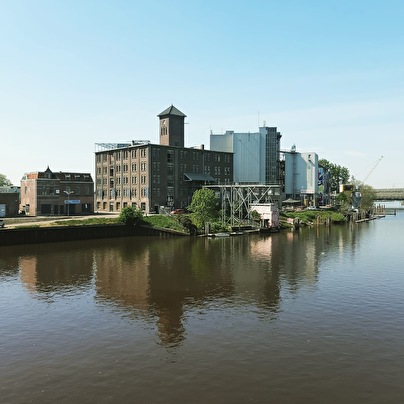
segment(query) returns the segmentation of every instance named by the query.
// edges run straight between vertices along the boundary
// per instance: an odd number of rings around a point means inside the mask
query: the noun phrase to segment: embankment
[[[120,237],[143,236],[171,237],[174,236],[186,236],[186,234],[173,231],[144,226],[127,226],[123,224],[110,224],[106,225],[70,226],[24,228],[6,229],[0,230],[0,246],[57,242],[74,241],[80,240],[97,239]]]

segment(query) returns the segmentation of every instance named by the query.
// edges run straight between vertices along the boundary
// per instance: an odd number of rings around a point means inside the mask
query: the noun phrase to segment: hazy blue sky
[[[48,164],[53,171],[94,171],[94,143],[146,139],[158,144],[158,114],[172,104],[186,114],[186,146],[205,144],[209,149],[209,134],[232,130],[239,132],[257,132],[259,125],[276,126],[282,134],[281,147],[288,150],[294,143],[299,151],[317,152],[319,157],[348,168],[357,179],[364,179],[380,155],[385,156],[366,182],[376,187],[404,187],[404,1],[340,0],[336,1],[268,0],[231,1],[219,0],[124,1],[0,0],[0,120],[1,142],[0,171],[17,185],[25,172],[45,170]]]

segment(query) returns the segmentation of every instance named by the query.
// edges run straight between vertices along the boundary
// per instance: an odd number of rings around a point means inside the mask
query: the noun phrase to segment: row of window
[[[109,212],[120,211],[121,207],[121,203],[117,201],[116,203],[112,202],[109,202]],[[101,206],[104,211],[106,211],[108,207],[108,202],[97,202],[97,210],[101,210]],[[140,208],[142,211],[146,210],[146,203],[142,202]],[[131,206],[137,208],[137,203],[132,201]],[[124,208],[128,206],[128,202],[124,202],[122,205]]]
[[[110,183],[109,196],[112,198],[128,197],[126,198],[134,197],[138,197],[138,189],[133,187],[132,188],[128,187],[116,188],[113,183]],[[161,187],[157,187],[161,184],[161,178],[158,174],[153,177],[153,191],[158,190],[158,194],[159,196]],[[166,190],[169,194],[174,192],[174,182],[173,178],[167,178],[166,186],[167,188]],[[104,188],[103,190],[98,190],[97,194],[98,198],[103,198],[108,195],[108,191]],[[148,187],[141,187],[139,193],[140,197],[147,197],[147,191]],[[182,197],[182,193],[186,193],[188,188],[182,188],[181,186],[180,191]],[[231,183],[230,179],[226,179],[221,183],[227,184]],[[218,184],[220,184],[220,178],[216,177],[215,179]],[[142,185],[146,185],[147,184],[145,180],[143,180]],[[131,185],[137,185],[135,180],[135,183]],[[182,181],[179,182],[182,184]],[[103,184],[104,186],[107,184]]]
[[[48,196],[68,197],[79,196],[77,195],[84,196],[89,196],[93,195],[93,190],[89,186],[81,187],[73,187],[67,188],[69,189],[65,191],[57,188],[45,186],[37,186],[37,195]],[[29,192],[28,187],[24,187],[24,194],[28,196]]]
[[[128,185],[129,183],[129,176],[125,176],[121,177],[117,177],[116,180],[112,178],[108,179],[104,177],[105,178],[97,178],[96,182],[98,187],[102,185],[102,186],[106,186],[109,182],[109,188],[114,188],[115,186]],[[147,184],[147,175],[141,175],[140,177],[133,175],[131,178],[131,185],[138,185],[138,177],[140,180],[140,184]],[[210,166],[206,166],[204,172],[204,173],[208,175],[221,176],[221,166],[214,166],[214,172],[211,172]],[[168,167],[167,178],[167,184],[172,187],[174,183],[173,172],[172,168]],[[153,174],[153,184],[160,184],[160,180],[161,176],[158,174]],[[230,176],[231,172],[230,167],[224,167],[224,176]],[[198,166],[193,166],[193,172],[198,172]],[[180,178],[180,184],[182,181]]]
[[[174,167],[173,163],[167,163],[167,174],[171,176],[174,172]],[[153,172],[160,172],[161,167],[160,162],[153,162]],[[147,172],[147,166],[146,162],[141,162],[140,167],[141,172]],[[199,164],[193,164],[192,167],[191,172],[195,173],[199,172]],[[187,164],[180,164],[180,172],[187,172],[188,168]],[[220,175],[221,171],[221,166],[215,166],[214,171],[215,175]],[[231,171],[230,167],[224,167],[224,175],[226,176],[230,175]],[[204,173],[207,174],[211,174],[211,166],[205,166]],[[137,172],[137,164],[133,162],[132,167],[132,172]],[[110,171],[109,173],[110,177],[114,177],[114,169],[110,167]],[[97,172],[97,177],[101,176],[101,167],[98,167]],[[124,173],[128,173],[128,166],[124,164]],[[120,174],[121,172],[121,166],[117,166],[117,173]],[[103,172],[105,175],[107,172],[107,167],[104,167]],[[117,176],[117,180],[120,185],[120,178],[121,177]],[[136,177],[132,177],[132,184],[134,179]],[[99,183],[98,178],[97,179],[97,183]],[[104,177],[104,184],[106,180]]]
[[[120,151],[105,153],[100,153],[96,155],[96,161],[97,163],[108,162],[110,163],[116,161],[114,160],[118,160],[120,161],[122,157],[124,161],[125,160],[129,160],[129,156],[133,159],[137,158],[139,152],[140,157],[146,157],[147,153],[147,149],[148,148],[145,147],[141,148],[136,148],[129,151],[129,150]]]
[[[138,193],[138,189],[136,188],[122,188],[124,189],[117,188],[113,188],[109,190],[109,194],[106,189],[100,190],[97,192],[97,196],[99,199],[103,199],[109,196],[109,198],[115,199],[116,198],[137,198],[138,196],[143,197],[148,197],[148,187],[142,187],[139,192],[139,195]]]
[[[138,155],[138,151],[141,158],[145,158],[147,155],[147,148],[142,148],[138,149],[134,149],[130,151],[126,150],[121,152],[121,151],[105,154],[107,153],[101,153],[96,155],[96,163],[113,163],[121,160],[121,156],[124,160],[128,160],[130,155],[132,159],[136,159]],[[202,153],[200,150],[196,151],[184,150],[180,150],[180,160],[187,160],[189,153],[192,153],[192,161],[200,161],[203,155],[205,162],[215,162],[220,163],[221,159],[223,156],[221,153],[213,153],[209,151]],[[167,150],[167,162],[174,162],[174,150]],[[153,158],[160,158],[160,153],[161,149],[157,148],[152,148],[152,154]],[[231,155],[227,154],[224,154],[224,162],[227,163],[231,163]]]

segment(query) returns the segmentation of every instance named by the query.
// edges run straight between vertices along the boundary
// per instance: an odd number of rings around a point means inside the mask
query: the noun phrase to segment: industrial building
[[[112,143],[97,143],[95,153],[96,193],[95,198],[96,210],[100,212],[118,212],[126,206],[134,206],[146,212],[156,212],[178,208],[186,208],[191,202],[193,193],[204,185],[233,183],[233,153],[222,151],[213,151],[207,150],[202,146],[191,148],[184,147],[184,122],[186,115],[172,105],[157,116],[159,120],[160,144],[152,144],[146,140],[134,140],[130,142]]]
[[[226,131],[224,134],[217,134],[211,133],[210,138],[210,150],[222,151],[234,153],[234,182],[240,184],[280,184],[280,163],[279,159],[281,134],[276,127],[268,127],[264,126],[259,128],[259,132],[249,133],[237,133],[231,130]]]
[[[292,146],[290,151],[281,151],[282,170],[284,173],[284,192],[285,198],[289,198],[299,200],[303,206],[317,206],[319,194],[319,178],[318,155],[313,152],[307,152],[301,153],[296,150],[296,146]]]

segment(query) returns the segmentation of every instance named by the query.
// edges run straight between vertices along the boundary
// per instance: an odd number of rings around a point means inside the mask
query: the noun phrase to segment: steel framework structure
[[[281,201],[280,185],[272,185],[250,184],[248,185],[212,185],[204,186],[204,188],[212,189],[219,194],[221,205],[222,223],[225,225],[230,225],[233,227],[244,225],[257,225],[252,219],[252,210],[250,205],[260,203],[277,203],[279,208]]]

